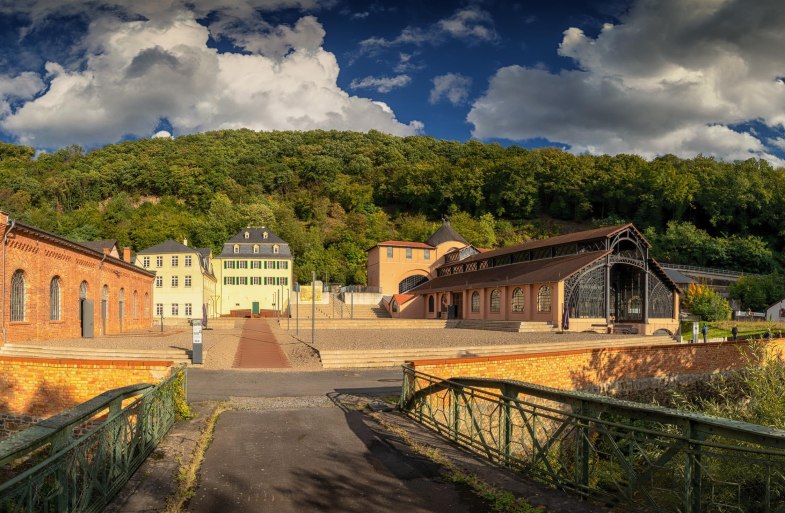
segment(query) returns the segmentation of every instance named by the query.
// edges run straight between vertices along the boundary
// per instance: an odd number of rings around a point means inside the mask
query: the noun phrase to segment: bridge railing
[[[743,275],[750,276],[763,276],[759,274],[723,269],[711,268],[678,264],[674,264],[662,262],[659,262],[660,266],[666,269],[671,269],[687,271],[711,275],[725,275],[725,276],[738,278]]]
[[[173,425],[176,415],[176,397],[185,371],[181,367],[159,385],[139,384],[108,391],[63,413],[43,421],[0,442],[0,472],[14,476],[0,484],[0,513],[50,512],[67,513],[100,511],[122,487]]]
[[[636,511],[692,513],[718,513],[723,512],[756,513],[785,511],[785,431],[736,421],[614,399],[578,391],[564,391],[517,381],[466,378],[442,379],[405,366],[400,406],[410,417],[497,464],[522,471],[531,477],[582,495],[602,497],[605,501],[627,503]]]

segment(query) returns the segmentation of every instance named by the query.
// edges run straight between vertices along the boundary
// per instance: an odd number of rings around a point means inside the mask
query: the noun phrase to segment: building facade
[[[634,226],[628,224],[584,231],[485,252],[455,250],[447,253],[443,262],[435,270],[435,276],[403,294],[393,297],[389,304],[391,314],[398,317],[433,318],[449,317],[478,320],[547,322],[558,329],[572,331],[619,331],[645,334],[678,332],[679,288],[649,255],[650,245]]]
[[[162,317],[178,319],[211,318],[217,315],[218,296],[216,292],[216,279],[212,266],[212,254],[209,248],[188,247],[186,239],[182,243],[172,240],[168,240],[141,251],[136,256],[135,265],[155,273],[153,292],[154,315],[158,320]]]
[[[368,286],[378,288],[383,295],[390,296],[404,293],[427,281],[436,277],[436,271],[444,262],[445,257],[448,253],[464,251],[464,257],[478,252],[446,221],[440,227],[425,243],[389,240],[381,242],[367,250],[368,254],[367,266]]]
[[[221,253],[214,258],[217,281],[217,294],[219,298],[218,313],[224,315],[270,312],[287,313],[293,278],[293,258],[288,243],[266,228],[249,227],[241,230],[225,244]]]
[[[3,235],[2,258],[2,343],[29,340],[44,340],[111,335],[150,327],[152,320],[152,286],[154,275],[131,264],[131,248],[124,248],[122,259],[59,236],[10,219],[6,213],[0,211],[0,226]]]

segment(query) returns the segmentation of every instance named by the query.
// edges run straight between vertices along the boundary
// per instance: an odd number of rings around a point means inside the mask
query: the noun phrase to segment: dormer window
[[[259,252],[259,247],[258,245],[254,245],[253,248],[253,252],[254,254],[258,254]]]
[[[233,247],[233,252],[236,254],[240,253],[239,252],[239,245],[235,244]]]
[[[245,233],[244,231],[244,237],[245,239],[249,239],[250,233],[246,231]]]
[[[274,254],[278,254],[279,252],[279,247],[277,244],[273,246],[273,252]]]
[[[263,239],[268,239],[268,232],[264,231],[266,232],[263,232]]]

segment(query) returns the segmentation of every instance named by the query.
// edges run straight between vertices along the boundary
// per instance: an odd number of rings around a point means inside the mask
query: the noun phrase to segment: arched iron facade
[[[624,322],[647,323],[649,318],[673,318],[674,309],[674,290],[662,280],[650,263],[647,244],[636,230],[628,228],[609,238],[605,249],[611,253],[565,280],[565,303],[568,314],[565,318],[605,318],[611,322]]]

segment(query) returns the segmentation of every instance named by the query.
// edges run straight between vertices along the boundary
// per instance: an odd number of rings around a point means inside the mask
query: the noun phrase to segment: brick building
[[[99,252],[85,245],[10,219],[7,213],[0,212],[0,227],[3,239],[1,262],[2,268],[2,297],[0,304],[1,344],[15,341],[72,338],[117,334],[127,331],[150,327],[152,319],[151,303],[154,274],[132,265],[130,248],[123,248],[123,258],[112,257],[109,251]]]

